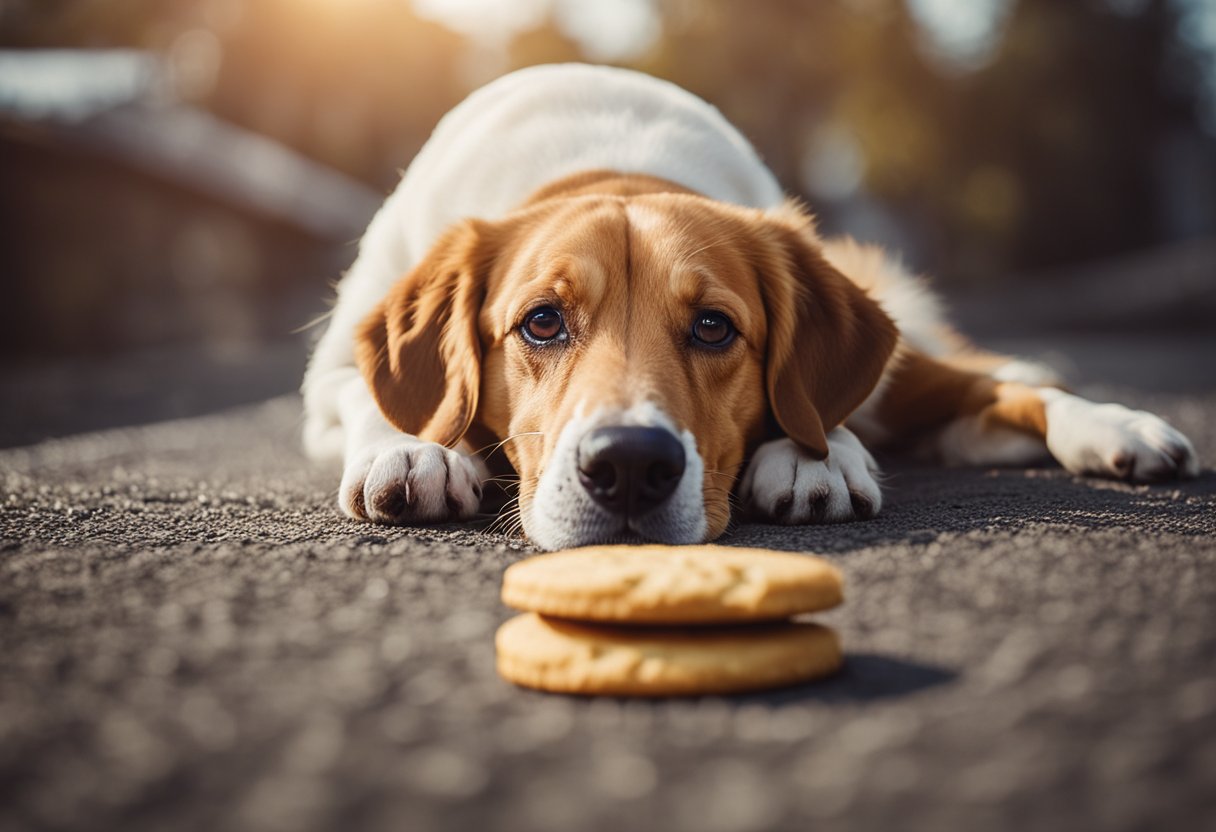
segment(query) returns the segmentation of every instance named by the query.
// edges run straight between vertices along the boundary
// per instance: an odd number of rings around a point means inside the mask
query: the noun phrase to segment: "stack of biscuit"
[[[762,550],[714,546],[646,546],[591,547],[537,556],[510,566],[503,575],[502,600],[523,613],[502,624],[496,636],[498,673],[507,680],[523,686],[561,693],[639,696],[668,696],[733,693],[790,685],[827,675],[840,668],[842,660],[838,637],[827,627],[790,618],[834,607],[842,601],[842,579],[838,569],[818,557]]]

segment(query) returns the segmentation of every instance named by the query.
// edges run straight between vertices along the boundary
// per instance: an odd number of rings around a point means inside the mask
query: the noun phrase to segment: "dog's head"
[[[358,363],[386,418],[402,431],[452,447],[466,436],[498,440],[520,478],[518,500],[523,529],[536,544],[548,548],[642,539],[674,544],[705,541],[723,533],[730,516],[729,498],[746,455],[778,428],[819,459],[827,455],[826,431],[839,424],[872,391],[895,344],[895,328],[873,301],[824,260],[810,218],[792,205],[768,213],[719,203],[668,184],[635,178],[633,187],[544,192],[501,222],[466,221],[447,231],[418,266],[397,284],[359,329]]]

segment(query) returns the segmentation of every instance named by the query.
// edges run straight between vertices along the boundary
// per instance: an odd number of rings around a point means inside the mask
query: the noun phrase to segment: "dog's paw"
[[[783,524],[831,523],[867,519],[876,515],[881,506],[881,491],[876,478],[877,468],[873,459],[855,436],[845,428],[837,428],[828,435],[830,455],[823,461],[812,459],[788,438],[766,443],[757,450],[745,475],[741,493],[746,505],[764,518]]]
[[[1043,393],[1046,407],[1048,449],[1064,468],[1075,474],[1099,476],[1136,482],[1149,482],[1197,476],[1200,462],[1193,446],[1184,435],[1155,415],[1116,404],[1097,404],[1061,391],[1051,390]]]
[[[473,459],[437,444],[408,437],[403,437],[375,445],[354,456],[346,465],[339,491],[339,503],[344,513],[353,518],[377,522],[398,524],[466,519],[477,512],[482,494],[481,477]]]

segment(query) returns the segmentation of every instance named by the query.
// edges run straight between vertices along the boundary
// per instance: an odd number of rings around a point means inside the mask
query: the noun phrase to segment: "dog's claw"
[[[348,511],[355,519],[365,520],[369,520],[363,491],[364,485],[361,481],[353,490]]]
[[[827,509],[829,494],[827,490],[811,493],[808,503],[809,515],[809,522],[814,523],[823,523],[827,517]]]
[[[374,507],[377,514],[393,520],[403,516],[406,509],[410,504],[409,495],[409,484],[394,484],[376,493]]]
[[[850,490],[850,501],[855,519],[862,520],[870,519],[874,516],[875,512],[873,501],[865,495],[857,491]]]

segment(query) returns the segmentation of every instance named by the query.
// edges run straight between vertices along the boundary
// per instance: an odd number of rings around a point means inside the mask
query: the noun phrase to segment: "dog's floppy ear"
[[[490,261],[482,236],[482,223],[467,220],[448,230],[414,269],[398,281],[356,330],[356,363],[385,418],[400,431],[451,447],[462,439],[475,415],[480,384],[481,350],[477,322],[485,291],[485,274]]]
[[[877,384],[897,342],[897,328],[875,301],[825,260],[810,218],[791,204],[769,215],[775,229],[776,245],[769,247],[768,262],[760,265],[768,324],[766,383],[771,412],[784,433],[818,459],[828,456],[826,433],[837,426],[862,403]]]

